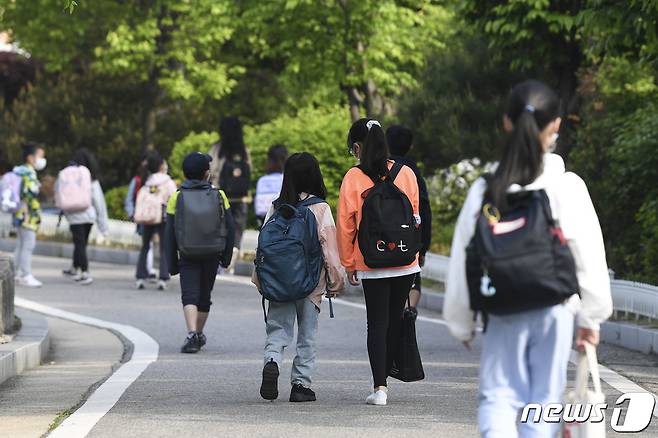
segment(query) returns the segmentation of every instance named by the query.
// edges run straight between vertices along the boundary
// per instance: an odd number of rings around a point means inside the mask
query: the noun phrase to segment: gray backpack
[[[226,249],[227,239],[226,212],[223,198],[218,190],[206,184],[188,188],[181,188],[176,202],[175,231],[178,248],[181,256],[188,258],[207,258],[213,256],[220,257]]]

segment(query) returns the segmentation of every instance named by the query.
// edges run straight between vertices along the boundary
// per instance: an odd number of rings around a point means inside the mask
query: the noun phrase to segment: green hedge
[[[105,193],[105,198],[108,210],[108,215],[111,219],[124,220],[129,220],[124,210],[124,200],[128,190],[128,185],[124,186],[116,187],[110,190]]]

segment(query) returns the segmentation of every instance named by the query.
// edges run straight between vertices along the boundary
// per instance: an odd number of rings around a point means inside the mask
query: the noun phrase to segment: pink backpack
[[[162,190],[159,186],[148,186],[144,185],[139,191],[136,198],[134,218],[135,223],[147,225],[157,225],[163,223],[164,209],[164,202]]]
[[[64,212],[69,213],[85,211],[92,206],[92,181],[90,172],[85,166],[68,166],[59,173],[56,186],[55,200],[56,206]]]
[[[15,213],[20,210],[21,206],[20,192],[21,190],[22,180],[21,176],[11,171],[3,175],[0,181],[0,210],[6,213]]]

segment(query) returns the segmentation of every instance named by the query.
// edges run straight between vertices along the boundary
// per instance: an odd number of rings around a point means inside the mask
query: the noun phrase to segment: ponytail
[[[497,169],[488,183],[487,195],[500,211],[505,211],[509,206],[507,199],[507,190],[513,184],[524,186],[533,182],[542,172],[544,152],[540,140],[540,133],[549,123],[558,117],[559,107],[559,100],[556,94],[547,86],[541,82],[530,80],[516,86],[511,92],[506,116],[515,126],[505,147]]]
[[[353,143],[362,143],[360,158],[360,169],[373,180],[386,176],[388,173],[388,167],[387,162],[389,158],[389,151],[385,133],[378,121],[372,119],[364,118],[355,122],[350,129],[348,136],[348,145],[350,148]]]

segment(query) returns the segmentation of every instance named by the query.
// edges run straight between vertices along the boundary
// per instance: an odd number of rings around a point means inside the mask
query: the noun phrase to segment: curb
[[[30,368],[35,368],[45,361],[50,349],[50,340],[47,320],[42,316],[16,309],[17,313],[20,317],[22,321],[22,327],[12,342],[0,345],[0,384]]]
[[[136,265],[139,253],[140,252],[133,250],[98,247],[89,245],[87,250],[89,260],[94,262],[107,263],[122,265]],[[66,258],[71,258],[73,251],[73,243],[37,241],[34,253],[35,255]],[[0,251],[12,253],[15,247],[15,240],[4,238],[0,240]]]

